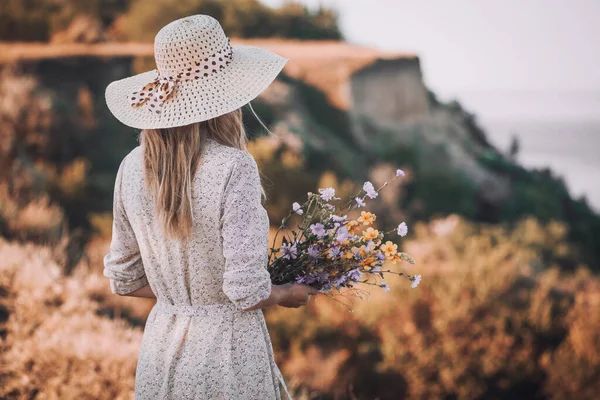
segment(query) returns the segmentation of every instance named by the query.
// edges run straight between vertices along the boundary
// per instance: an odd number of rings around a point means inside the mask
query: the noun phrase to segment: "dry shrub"
[[[59,193],[61,197],[71,199],[82,195],[86,187],[88,179],[89,162],[82,158],[78,158],[58,170],[56,166],[50,163],[45,163],[39,162],[36,167],[45,177],[47,186],[51,191]]]
[[[47,195],[43,194],[38,197],[22,203],[15,200],[9,193],[6,183],[0,183],[0,223],[3,233],[7,236],[23,240],[41,241],[48,242],[56,242],[61,236],[65,230],[65,220],[63,211],[58,205],[51,203]]]
[[[142,330],[130,327],[124,320],[114,320],[98,315],[99,304],[89,298],[90,289],[101,284],[106,286],[105,279],[96,274],[63,277],[61,268],[52,261],[51,251],[46,248],[30,245],[21,246],[0,241],[0,306],[7,318],[2,325],[3,336],[0,369],[0,398],[33,398],[39,396],[49,399],[123,399],[132,397],[136,362]]]
[[[564,230],[557,224],[542,225],[528,219],[512,230],[471,224],[453,216],[413,227],[413,238],[404,245],[417,261],[417,266],[401,266],[425,276],[420,288],[412,290],[405,280],[388,279],[393,291],[371,290],[369,301],[355,300],[353,313],[338,302],[323,296],[315,296],[308,307],[297,309],[270,308],[266,313],[277,359],[297,399],[367,399],[490,398],[595,399],[600,387],[600,280],[581,267],[575,274],[562,275],[557,267],[546,268],[540,261],[541,253],[551,256],[562,247]],[[108,246],[107,238],[96,238],[88,246],[85,258],[68,278],[52,260],[50,248],[0,242],[0,333],[2,350],[0,362],[0,398],[131,398],[141,330],[152,302],[112,295],[101,272],[102,260]]]
[[[543,227],[532,220],[525,220],[511,232],[500,227],[473,225],[454,216],[414,228],[414,238],[404,247],[417,261],[416,269],[426,277],[418,290],[411,290],[404,280],[387,279],[393,289],[388,294],[378,289],[371,292],[370,301],[356,301],[353,313],[345,312],[344,307],[329,299],[319,297],[313,305],[301,310],[272,309],[267,314],[279,363],[295,387],[318,393],[314,398],[400,399],[450,398],[463,399],[486,398],[508,398],[595,399],[600,387],[600,317],[598,312],[600,281],[581,268],[577,274],[562,277],[557,268],[542,270],[539,265],[540,253],[551,253],[561,248],[563,229],[553,223]]]
[[[19,72],[17,66],[6,66],[0,69],[0,231],[3,236],[23,240],[54,243],[62,237],[66,220],[64,210],[53,201],[46,189],[49,185],[43,171],[39,169],[36,160],[44,157],[57,142],[50,132],[55,118],[53,111],[53,100],[48,92],[40,88],[37,79],[29,75]],[[75,161],[72,166],[67,166],[61,177],[67,178],[82,169]]]
[[[597,279],[585,280],[575,297],[575,303],[567,316],[567,320],[569,328],[567,337],[554,352],[545,353],[540,359],[540,363],[548,374],[547,380],[544,386],[544,392],[550,399],[589,399],[598,398],[600,390],[600,283]]]

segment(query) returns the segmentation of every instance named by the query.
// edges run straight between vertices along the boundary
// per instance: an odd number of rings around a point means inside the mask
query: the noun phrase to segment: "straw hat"
[[[217,20],[207,15],[194,15],[171,22],[160,30],[154,39],[154,52],[157,69],[113,82],[106,89],[106,103],[116,118],[126,125],[141,129],[177,127],[211,119],[235,110],[246,104],[265,90],[281,71],[288,59],[262,48],[250,46],[232,46]]]

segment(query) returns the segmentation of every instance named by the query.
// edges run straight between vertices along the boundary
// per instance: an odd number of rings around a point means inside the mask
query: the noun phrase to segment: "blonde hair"
[[[192,230],[193,222],[192,189],[194,176],[198,166],[207,138],[211,138],[221,144],[243,150],[246,149],[247,138],[242,119],[242,109],[237,110],[210,120],[181,127],[158,129],[144,129],[141,134],[141,142],[144,154],[144,173],[146,186],[154,196],[156,207],[156,211],[164,229],[165,234],[170,237],[183,239],[189,236]]]

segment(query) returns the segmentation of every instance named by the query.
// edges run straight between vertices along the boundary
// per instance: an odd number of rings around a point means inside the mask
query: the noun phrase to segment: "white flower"
[[[403,170],[399,169],[397,169],[396,172],[396,177],[401,177],[405,176],[405,172]]]
[[[403,222],[399,224],[397,228],[397,234],[402,237],[406,236],[408,232],[408,228],[406,223],[404,222]]]
[[[417,288],[420,283],[422,279],[421,273],[417,275],[412,278],[413,281],[411,285],[412,288]]]
[[[365,203],[363,199],[358,197],[356,197],[355,200],[357,204],[357,207],[364,207],[365,205]]]
[[[365,191],[367,196],[372,199],[376,198],[378,195],[378,193],[371,182],[367,181],[368,182],[365,182],[363,186],[363,190]]]
[[[303,211],[300,206],[299,203],[295,202],[294,202],[292,206],[294,212],[299,215],[303,215]]]
[[[321,196],[321,198],[325,201],[329,201],[335,198],[335,189],[330,187],[331,188],[319,189],[319,192]]]
[[[338,226],[347,219],[347,215],[341,216],[335,215],[331,215],[330,217],[334,222],[334,226]]]

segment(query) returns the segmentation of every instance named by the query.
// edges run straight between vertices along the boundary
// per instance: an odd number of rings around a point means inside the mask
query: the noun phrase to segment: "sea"
[[[476,115],[479,124],[485,131],[489,140],[501,151],[508,152],[514,137],[518,144],[517,160],[522,166],[539,168],[548,167],[557,175],[562,176],[571,194],[576,198],[585,197],[592,208],[600,214],[600,90],[568,91],[557,91],[539,90],[535,91],[475,91],[460,93],[456,96],[466,109]]]

